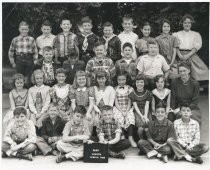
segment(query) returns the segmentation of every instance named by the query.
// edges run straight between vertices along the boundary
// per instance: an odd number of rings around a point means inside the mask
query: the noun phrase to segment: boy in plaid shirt
[[[55,63],[60,65],[63,66],[63,62],[67,60],[69,55],[71,51],[75,49],[75,50],[79,51],[77,45],[78,47],[78,40],[76,34],[73,33],[69,30],[73,27],[72,26],[70,19],[64,18],[61,21],[61,22],[60,26],[63,31],[56,36],[54,40],[55,56]]]
[[[126,149],[130,147],[130,143],[128,139],[121,139],[122,130],[118,121],[114,119],[113,114],[112,106],[106,105],[102,107],[102,117],[97,127],[97,131],[99,139],[99,143],[108,144],[109,146],[109,155],[110,157],[123,159],[125,158],[125,154],[122,152],[121,151]]]
[[[19,29],[20,35],[14,38],[13,39],[10,46],[8,54],[10,62],[13,68],[16,68],[17,72],[22,74],[24,75],[26,80],[26,84],[28,84],[30,75],[32,74],[34,64],[38,58],[38,53],[35,41],[33,37],[28,36],[29,28],[29,26],[27,22],[23,21],[19,23]]]
[[[204,144],[199,143],[200,141],[200,131],[199,124],[196,120],[190,119],[191,114],[192,116],[191,109],[188,103],[183,103],[180,108],[181,112],[181,118],[174,121],[174,126],[177,137],[177,140],[173,139],[175,138],[170,138],[167,142],[171,147],[175,154],[174,158],[179,160],[183,158],[188,161],[191,162],[202,164],[204,162],[203,161],[200,156],[208,151],[208,147]]]

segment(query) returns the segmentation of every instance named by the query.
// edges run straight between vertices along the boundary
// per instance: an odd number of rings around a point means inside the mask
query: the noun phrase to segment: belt
[[[186,49],[178,49],[181,51],[190,51],[192,50]]]

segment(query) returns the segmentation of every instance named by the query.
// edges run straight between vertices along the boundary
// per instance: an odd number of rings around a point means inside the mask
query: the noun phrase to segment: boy
[[[124,30],[123,31],[123,32],[118,35],[119,38],[121,42],[121,47],[123,47],[124,43],[128,42],[132,44],[133,48],[132,58],[135,60],[137,57],[135,46],[135,44],[138,39],[138,35],[133,32],[134,25],[133,24],[133,18],[132,18],[129,16],[124,16],[122,20],[122,26]]]
[[[94,50],[93,52],[94,44],[98,41],[98,37],[92,32],[92,26],[93,28],[92,21],[87,15],[86,17],[82,18],[81,23],[81,30],[80,28],[81,33],[79,34],[78,35],[79,48],[80,54],[80,59],[83,60],[87,65],[87,63],[94,55]]]
[[[49,117],[43,120],[42,125],[41,133],[41,137],[38,137],[37,142],[36,144],[43,154],[44,155],[50,154],[57,155],[56,145],[59,140],[61,139],[62,133],[63,130],[66,122],[59,116],[57,106],[53,103],[51,103],[49,107],[48,112]]]
[[[136,78],[137,73],[136,64],[135,60],[133,60],[132,55],[133,51],[133,47],[132,47],[131,43],[125,43],[122,48],[123,58],[117,61],[115,65],[116,71],[117,73],[122,72],[126,72],[128,76],[129,79],[127,80],[128,84],[128,85],[133,86],[135,78]]]
[[[74,33],[70,32],[70,30],[72,27],[72,25],[70,19],[64,18],[61,21],[61,22],[60,26],[63,31],[56,36],[54,40],[55,56],[55,62],[60,65],[63,66],[63,62],[68,59],[68,56],[72,50],[74,50],[79,51],[77,45],[78,47],[78,42],[77,37]]]
[[[107,52],[106,56],[109,58],[111,58],[114,63],[114,65],[116,61],[120,59],[121,59],[121,42],[119,38],[113,33],[114,29],[113,25],[109,22],[107,22],[103,24],[103,35],[99,40],[103,42],[105,44],[106,52]]]
[[[101,42],[96,42],[94,46],[94,51],[96,56],[88,61],[87,65],[86,66],[86,72],[88,77],[89,77],[91,85],[95,85],[95,76],[96,72],[103,70],[107,72],[109,77],[109,81],[110,81],[115,77],[116,73],[115,67],[112,60],[109,58],[105,56],[105,45]]]
[[[51,23],[47,20],[43,22],[41,26],[42,36],[41,34],[38,38],[37,36],[36,42],[39,52],[39,58],[42,58],[43,54],[43,49],[46,45],[47,46],[53,47],[53,43],[55,36],[56,35],[51,34],[52,28]]]
[[[169,146],[167,145],[167,141],[168,139],[174,137],[175,139],[175,133],[173,125],[173,123],[168,120],[167,117],[166,112],[166,108],[164,104],[160,103],[158,105],[157,103],[155,114],[156,118],[154,121],[150,121],[148,125],[148,129],[146,130],[147,140],[142,139],[138,142],[138,146],[140,150],[139,155],[141,152],[146,153],[147,157],[150,158],[154,156],[156,156],[162,160],[166,163],[168,162],[168,156],[166,156],[171,154],[171,150]]]
[[[99,139],[99,143],[108,144],[109,146],[109,153],[110,157],[116,158],[123,159],[125,158],[125,154],[122,152],[121,151],[126,149],[130,147],[130,143],[128,139],[121,139],[122,130],[118,122],[114,119],[113,114],[113,110],[111,106],[107,105],[106,105],[101,108],[102,115],[101,115],[102,117],[97,127],[97,131]]]
[[[67,60],[63,63],[63,67],[66,71],[67,76],[66,81],[68,83],[72,85],[73,84],[75,75],[77,71],[81,70],[85,71],[85,66],[86,66],[84,62],[85,61],[79,60],[79,55],[76,50],[73,50],[69,55],[68,60]]]
[[[34,64],[38,58],[38,53],[35,41],[33,37],[28,36],[29,28],[29,26],[27,22],[23,21],[19,23],[19,29],[20,35],[14,38],[11,43],[8,54],[10,62],[13,68],[16,68],[17,72],[22,74],[25,76],[26,84],[29,84],[30,77],[32,73]],[[14,57],[15,54],[15,59]]]
[[[175,154],[175,159],[179,160],[183,158],[188,161],[198,163],[202,165],[203,161],[200,156],[208,151],[208,147],[204,144],[200,144],[200,135],[199,124],[196,120],[190,119],[191,114],[192,116],[191,109],[188,103],[184,103],[180,106],[181,118],[174,121],[174,126],[177,137],[177,140],[173,139],[174,138],[169,139],[167,143],[171,147]]]
[[[61,153],[56,159],[56,163],[59,163],[69,159],[73,161],[77,161],[77,160],[82,158],[83,156],[83,152],[84,148],[83,143],[87,141],[89,139],[90,135],[90,134],[87,122],[84,119],[86,115],[86,110],[84,106],[80,105],[77,105],[75,109],[72,118],[73,119],[68,122],[67,122],[63,131],[63,136],[61,140],[57,142],[57,148]],[[61,154],[64,153],[65,153],[65,155]]]
[[[55,71],[58,67],[58,65],[57,64],[53,62],[53,58],[54,52],[53,48],[49,46],[44,46],[42,50],[43,58],[39,59],[35,65],[33,70],[40,69],[43,71],[45,78],[45,84],[52,87],[55,83]]]
[[[23,107],[16,107],[13,113],[14,115],[14,120],[9,124],[6,130],[3,141],[2,146],[3,157],[14,157],[22,159],[24,159],[32,161],[32,155],[31,153],[35,151],[36,147],[35,142],[36,144],[36,136],[35,127],[32,121],[27,119],[27,110]]]
[[[148,86],[149,90],[153,90],[155,87],[154,78],[158,75],[160,74],[161,75],[165,74],[165,80],[167,80],[169,74],[169,70],[170,68],[166,61],[164,57],[158,54],[159,48],[157,42],[154,40],[148,40],[147,44],[148,48],[148,54],[142,56],[138,63],[137,64],[137,68],[139,72],[139,74],[144,74],[147,78],[149,86],[148,84]]]

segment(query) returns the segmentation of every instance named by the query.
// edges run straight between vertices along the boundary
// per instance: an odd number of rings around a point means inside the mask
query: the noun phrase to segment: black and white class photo
[[[161,169],[208,169],[210,164],[209,157],[209,8],[209,2],[72,2],[68,1],[62,2],[49,1],[37,2],[12,2],[2,1],[1,6],[2,15],[1,44],[2,67],[1,114],[1,163],[2,169],[72,169],[76,167],[80,169]]]

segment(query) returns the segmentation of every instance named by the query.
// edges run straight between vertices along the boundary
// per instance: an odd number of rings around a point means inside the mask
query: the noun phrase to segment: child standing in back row
[[[25,81],[27,85],[31,84],[29,82],[31,74],[32,74],[34,63],[36,63],[36,62],[38,58],[38,53],[35,41],[33,37],[28,36],[29,28],[29,26],[27,22],[23,21],[19,23],[19,29],[20,35],[14,38],[11,43],[8,54],[10,62],[13,68],[16,68],[17,72],[23,74],[25,77]],[[16,56],[16,60],[15,58]]]
[[[124,44],[124,43],[128,42],[132,44],[133,48],[132,58],[135,60],[137,57],[135,46],[135,44],[138,38],[138,35],[133,32],[134,25],[133,24],[133,18],[132,18],[129,16],[124,16],[122,20],[122,26],[124,30],[123,31],[123,32],[118,35],[119,38],[121,42],[121,50],[122,48]]]
[[[87,15],[86,17],[82,18],[81,23],[81,33],[79,34],[78,35],[79,48],[80,54],[80,60],[84,61],[86,65],[90,59],[94,57],[94,50],[93,52],[94,44],[98,41],[98,37],[92,32],[92,26],[93,28],[92,21]]]
[[[78,47],[78,40],[76,35],[70,31],[71,27],[72,27],[72,23],[71,23],[70,19],[66,18],[63,18],[61,21],[61,22],[60,26],[63,32],[59,33],[55,38],[54,40],[55,56],[55,63],[60,65],[63,66],[63,62],[68,59],[68,57],[70,53],[72,50],[76,50],[79,51],[77,45]]]
[[[50,22],[46,20],[46,21],[43,22],[41,26],[42,35],[41,35],[38,37],[37,37],[36,41],[37,47],[39,51],[39,58],[42,58],[43,56],[43,49],[46,45],[47,46],[53,47],[53,42],[55,37],[56,36],[51,33],[52,29],[51,23]]]

